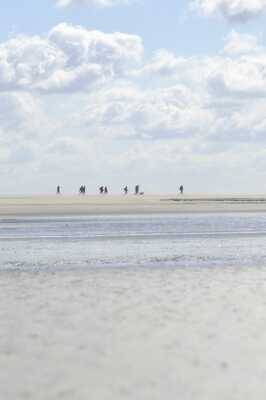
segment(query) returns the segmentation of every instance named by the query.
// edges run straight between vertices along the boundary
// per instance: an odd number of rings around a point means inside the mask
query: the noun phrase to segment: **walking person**
[[[79,193],[83,195],[85,195],[86,189],[85,185],[82,185],[79,190]]]

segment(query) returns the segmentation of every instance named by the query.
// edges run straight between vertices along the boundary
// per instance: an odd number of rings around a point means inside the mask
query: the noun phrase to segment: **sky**
[[[266,187],[266,0],[41,0],[10,0],[1,5],[0,24],[0,159],[1,177],[0,194],[55,193],[56,186],[60,185],[63,193],[77,193],[79,186],[85,184],[89,193],[96,193],[100,185],[108,185],[110,193],[119,193],[126,184],[132,190],[137,183],[145,193],[176,193],[180,184],[184,185],[186,193],[266,193]]]

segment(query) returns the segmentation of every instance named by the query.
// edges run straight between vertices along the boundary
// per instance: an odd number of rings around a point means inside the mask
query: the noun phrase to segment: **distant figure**
[[[125,186],[123,190],[124,190],[124,194],[127,195],[128,193],[128,186]]]
[[[183,185],[182,184],[179,188],[180,193],[182,196],[184,189]]]
[[[61,190],[59,185],[58,185],[56,190],[56,194],[59,195],[61,194]]]
[[[99,193],[102,194],[104,193],[104,188],[102,185],[99,189]]]
[[[108,189],[106,185],[104,189],[104,194],[108,194]]]
[[[82,185],[79,190],[79,193],[83,195],[85,195],[86,191],[86,186],[84,185]]]
[[[135,195],[138,195],[139,193],[139,187],[140,189],[139,185],[136,185],[135,188]]]

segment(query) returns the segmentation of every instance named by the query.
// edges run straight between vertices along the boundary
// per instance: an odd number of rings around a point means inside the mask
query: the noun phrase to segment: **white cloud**
[[[47,130],[52,128],[43,110],[40,102],[37,98],[25,93],[0,93],[0,143],[1,147],[0,156],[0,164],[4,171],[7,167],[8,170],[17,164],[31,163],[40,153],[43,143],[49,138],[45,135]]]
[[[205,132],[205,126],[214,125],[213,114],[204,108],[200,97],[184,86],[173,86],[169,88],[148,89],[144,90],[125,83],[97,93],[93,93],[88,99],[88,105],[86,110],[81,114],[77,114],[75,119],[80,129],[80,123],[84,125],[80,131],[88,132],[92,131],[95,133],[102,131],[102,135],[107,137],[137,139],[149,139],[188,138]]]
[[[53,28],[46,37],[42,38],[37,36],[29,37],[19,36],[0,44],[0,90],[37,90],[46,92],[69,91],[77,91],[86,90],[93,85],[112,79],[117,76],[122,76],[130,63],[139,62],[142,56],[143,48],[141,39],[137,36],[120,33],[107,34],[97,31],[90,31],[81,27],[62,23]]]
[[[38,130],[36,130],[41,122],[43,123],[44,116],[41,107],[41,105],[37,98],[25,93],[0,93],[0,122],[1,138],[5,137],[5,140],[9,140],[13,141],[15,133],[19,137],[23,137],[25,140],[25,135],[30,135],[34,133],[34,137],[38,136]],[[10,137],[10,132],[12,132],[12,137]]]
[[[140,37],[123,34],[106,34],[66,24],[59,24],[44,37],[31,37],[19,36],[0,45],[0,159],[2,170],[7,172],[2,181],[9,185],[10,176],[22,187],[28,187],[24,177],[29,176],[28,185],[33,185],[46,190],[59,182],[71,189],[89,179],[93,192],[103,177],[107,181],[116,182],[118,189],[121,182],[137,182],[139,175],[146,184],[165,186],[165,191],[176,178],[177,171],[197,187],[200,173],[205,174],[215,187],[217,179],[214,174],[225,170],[224,183],[230,171],[241,173],[245,167],[252,164],[253,171],[258,157],[262,170],[264,152],[261,143],[266,140],[266,50],[255,36],[231,32],[225,40],[225,47],[217,56],[181,57],[165,49],[158,50],[147,62],[142,61],[143,47]]]
[[[192,0],[191,3],[192,8],[199,10],[208,16],[218,13],[222,14],[228,21],[235,22],[244,22],[249,20],[262,14],[266,9],[266,0]]]
[[[177,57],[172,53],[165,51],[159,51],[155,55],[142,69],[134,72],[134,76],[140,76],[144,75],[146,80],[153,79],[156,75],[158,79],[164,79],[167,83],[174,82],[184,84],[192,90],[196,90],[203,98],[207,95],[232,96],[243,96],[259,98],[266,95],[266,48],[258,46],[256,38],[248,35],[240,35],[233,33],[227,40],[225,47],[225,54],[219,56],[183,57]],[[251,49],[252,43],[257,45]]]
[[[212,93],[223,96],[238,96],[244,100],[248,100],[254,98],[266,97],[266,53],[258,57],[254,56],[244,56],[237,59],[220,59],[219,65],[217,67],[217,71],[213,70],[209,77],[208,82],[209,87]]]
[[[234,30],[230,32],[230,33],[226,38],[226,44],[225,42],[224,52],[230,55],[235,55],[251,53],[256,53],[265,51],[261,45],[260,45],[257,37],[253,35],[240,33]]]

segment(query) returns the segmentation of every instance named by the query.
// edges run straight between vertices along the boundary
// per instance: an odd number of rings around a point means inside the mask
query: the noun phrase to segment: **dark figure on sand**
[[[104,194],[108,194],[108,189],[106,185],[104,189]]]
[[[104,193],[104,188],[102,185],[99,189],[99,193],[102,194]]]
[[[56,191],[57,196],[58,195],[61,194],[61,189],[59,185],[58,184]]]
[[[79,193],[83,195],[87,194],[86,193],[86,186],[84,185],[82,185],[79,190]]]
[[[128,186],[125,186],[123,190],[124,190],[124,194],[127,195],[128,193]]]
[[[135,195],[138,195],[139,193],[139,187],[140,189],[139,185],[136,185],[135,188]]]
[[[184,189],[183,185],[182,184],[179,188],[180,193],[182,196]]]

